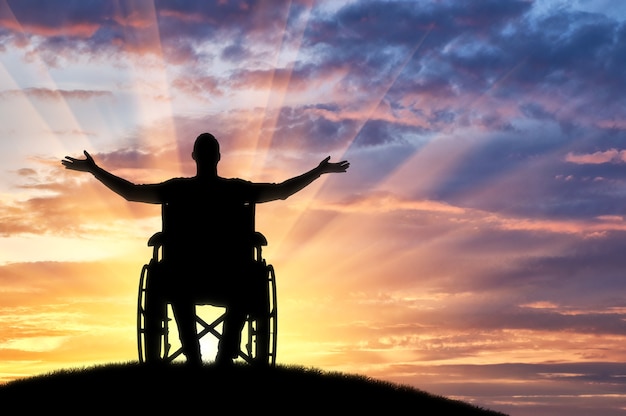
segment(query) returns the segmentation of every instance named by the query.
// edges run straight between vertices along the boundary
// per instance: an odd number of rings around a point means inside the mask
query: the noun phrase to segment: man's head
[[[196,139],[193,150],[192,157],[198,164],[204,164],[216,166],[220,158],[219,144],[216,138],[210,133],[201,133]]]

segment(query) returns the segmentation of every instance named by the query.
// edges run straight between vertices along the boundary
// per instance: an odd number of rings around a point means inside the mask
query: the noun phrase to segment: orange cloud
[[[394,211],[423,211],[444,213],[456,215],[466,213],[465,209],[451,205],[441,201],[425,200],[411,200],[401,197],[390,192],[379,191],[357,196],[349,200],[345,200],[340,203],[322,205],[326,209],[334,209],[338,211],[348,213],[352,212],[371,213],[369,214]]]
[[[6,237],[21,234],[44,235],[79,235],[108,234],[122,231],[124,221],[134,222],[160,215],[160,207],[149,205],[128,203],[107,189],[91,177],[78,177],[79,173],[62,170],[59,162],[58,175],[55,182],[36,182],[21,186],[23,190],[41,191],[41,195],[25,197],[21,195],[9,199],[5,198],[0,208],[0,234]],[[33,181],[32,173],[27,177]]]
[[[172,86],[184,92],[184,93],[194,97],[221,96],[224,94],[222,89],[220,86],[220,81],[218,78],[210,76],[205,76],[201,77],[179,77],[172,82]]]
[[[23,22],[21,23],[14,19],[5,18],[0,20],[0,25],[9,30],[19,33],[46,37],[61,36],[69,36],[87,39],[92,37],[100,27],[99,23],[93,22],[69,22],[65,25],[53,26],[45,24],[40,24]]]
[[[134,302],[139,271],[135,264],[108,261],[88,263],[60,263],[54,262],[22,263],[0,266],[0,359],[3,363],[0,373],[0,381],[31,374],[45,372],[79,363],[107,362],[134,359]]]
[[[57,101],[64,100],[79,100],[83,101],[95,98],[107,97],[111,97],[114,95],[109,91],[77,90],[56,90],[45,88],[26,88],[19,90],[8,90],[0,92],[0,98],[4,98],[25,95],[29,97],[45,100],[53,100]]]
[[[592,164],[615,163],[626,162],[626,150],[610,149],[605,151],[600,151],[589,154],[577,154],[570,152],[567,154],[565,160],[568,162],[579,164]]]

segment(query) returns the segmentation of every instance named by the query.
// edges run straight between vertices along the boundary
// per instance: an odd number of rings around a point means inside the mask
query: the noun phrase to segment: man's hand
[[[321,173],[339,173],[346,172],[350,165],[348,161],[343,161],[335,163],[329,163],[330,157],[329,156],[321,162],[318,167]]]
[[[86,150],[84,153],[87,159],[77,159],[67,156],[61,162],[65,167],[67,169],[73,170],[93,173],[96,169],[96,165],[93,159]]]

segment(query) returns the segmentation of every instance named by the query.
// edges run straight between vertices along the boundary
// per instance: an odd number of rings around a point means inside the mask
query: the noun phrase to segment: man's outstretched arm
[[[278,184],[271,184],[261,191],[258,202],[266,202],[278,199],[285,199],[306,187],[322,175],[328,173],[341,173],[346,171],[350,165],[347,161],[343,161],[335,163],[329,162],[330,156],[325,159],[315,168],[303,174]]]
[[[160,203],[156,192],[150,185],[137,185],[127,180],[114,175],[98,166],[88,152],[84,151],[86,159],[78,159],[67,156],[61,162],[67,169],[92,173],[96,179],[97,179],[110,189],[124,198],[129,201],[133,201],[151,203]]]

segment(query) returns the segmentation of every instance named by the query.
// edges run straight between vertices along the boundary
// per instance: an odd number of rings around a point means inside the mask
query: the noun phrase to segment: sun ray
[[[396,67],[395,72],[389,77],[387,85],[378,92],[378,99],[374,99],[370,104],[369,108],[365,111],[366,117],[361,120],[361,124],[357,129],[352,140],[347,142],[343,150],[344,155],[354,143],[354,141],[360,133],[367,122],[371,120],[376,110],[378,109],[390,90],[395,84],[399,77],[418,51],[431,32],[435,24],[431,24],[411,50],[406,56],[402,63]]]
[[[66,96],[79,95],[70,90],[61,91],[51,72],[54,68],[49,66],[42,57],[38,46],[32,42],[32,37],[29,37],[26,30],[16,17],[7,2],[3,0],[0,4],[2,15],[11,20],[7,24],[13,27],[17,34],[21,38],[20,43],[22,48],[30,48],[29,58],[37,69],[37,85],[30,85],[31,79],[19,82],[16,75],[11,75],[4,64],[5,79],[11,76],[13,89],[20,98],[29,102],[27,115],[22,114],[19,118],[37,119],[47,126],[46,136],[53,139],[63,151],[73,151],[81,147],[86,148],[93,144],[93,140],[85,131],[76,117],[70,105]],[[45,108],[40,102],[48,99],[54,100],[55,113],[54,122],[59,125],[68,126],[64,129],[78,134],[78,141],[75,137],[71,142],[62,138],[63,131],[59,132],[57,126],[51,124],[51,118],[46,116]]]
[[[12,27],[17,33],[20,38],[19,42],[23,48],[30,47],[32,52],[30,59],[32,59],[38,71],[37,75],[41,78],[35,88],[50,88],[51,94],[55,99],[61,102],[61,114],[63,118],[63,124],[69,123],[74,129],[80,129],[79,123],[73,115],[64,97],[60,94],[54,92],[58,87],[50,73],[48,67],[43,60],[21,23],[17,19],[10,6],[6,0],[0,2],[0,12],[4,18],[10,20],[6,24]],[[5,75],[3,79],[11,83],[14,91],[18,94],[21,99],[25,100],[29,103],[28,108],[29,114],[20,116],[27,118],[33,117],[46,125],[49,132],[49,136],[53,138],[56,143],[63,145],[63,141],[54,133],[55,129],[43,112],[38,109],[34,98],[27,93],[33,90],[18,81],[16,74],[11,74],[6,65],[2,65]],[[81,138],[83,143],[89,143],[89,138],[84,135]]]
[[[158,16],[154,1],[146,2],[116,3],[115,16],[124,31],[124,44],[123,49],[126,54],[127,66],[131,79],[130,92],[135,100],[136,124],[154,126],[149,132],[137,132],[139,141],[137,148],[155,149],[173,147],[173,154],[178,156],[177,165],[181,171],[182,157],[180,149],[181,141],[190,139],[177,137],[174,121],[171,87],[168,79],[166,65],[158,22]],[[157,168],[156,162],[148,168]]]
[[[367,122],[370,121],[392,87],[423,44],[432,30],[434,25],[431,24],[421,37],[388,78],[386,84],[372,95],[374,98],[365,106],[364,115],[361,119],[351,139],[346,141],[344,145],[339,148],[339,160],[348,153],[350,148],[354,145],[356,139]],[[323,177],[315,187],[314,192],[308,192],[306,199],[303,204],[303,208],[298,215],[293,218],[290,224],[276,244],[279,248],[283,240],[289,238],[294,229],[299,225],[301,218],[310,208],[311,204],[314,204],[324,190],[324,184],[327,178]],[[333,221],[345,221],[343,216],[339,215],[334,218],[329,220],[315,232],[321,232],[324,228],[329,227]]]
[[[107,129],[107,121],[103,112],[91,111],[89,117],[92,126],[85,126],[79,113],[85,109],[70,103],[74,91],[63,87],[65,81],[55,79],[55,67],[47,65],[42,54],[41,46],[36,43],[16,17],[5,0],[0,1],[3,19],[11,18],[10,26],[24,39],[20,42],[23,48],[28,48],[30,61],[37,69],[37,84],[31,85],[35,78],[27,74],[23,75],[10,72],[6,64],[0,65],[0,80],[3,86],[3,94],[10,94],[12,105],[9,112],[20,112],[10,117],[11,122],[19,123],[24,127],[20,129],[35,141],[44,141],[47,151],[58,155],[59,160],[66,155],[80,157],[83,148],[95,154],[118,150],[127,138],[120,135],[119,131]],[[165,67],[156,21],[156,12],[153,4],[142,3],[125,14],[121,10],[117,17],[125,20],[128,30],[132,30],[133,19],[144,19],[153,30],[149,41],[150,53],[154,53],[157,57],[158,74],[156,83],[148,93],[168,91]],[[94,181],[91,186],[81,188],[85,199],[100,201],[122,218],[131,218],[138,214],[130,204],[119,203],[116,196],[108,194],[101,186]],[[130,91],[138,97],[136,101],[139,121],[148,123],[156,118],[152,114],[151,99],[146,97],[140,73],[134,73],[134,83]],[[169,135],[155,136],[138,135],[141,141],[137,144],[140,149],[144,144],[150,150],[163,144],[171,146],[178,144],[174,134],[172,110],[171,105],[165,118]],[[19,144],[19,152],[28,152],[20,160],[32,158],[40,146],[33,142],[25,146],[24,142],[12,141]],[[102,148],[100,137],[109,138],[116,148],[111,149]],[[94,248],[89,243],[76,252],[94,253],[87,246]],[[59,243],[59,250],[68,245],[68,241],[61,239]],[[106,249],[107,245],[103,243],[101,255],[113,252]],[[103,129],[92,133],[87,130],[94,127]],[[129,64],[128,71],[133,71],[134,66]],[[125,131],[120,134],[130,135],[133,132]],[[128,116],[117,112],[116,117]],[[139,46],[128,42],[128,47]],[[49,100],[53,100],[53,109],[50,106]],[[142,166],[142,168],[152,168],[156,166]],[[120,225],[111,224],[114,228]],[[114,104],[114,100],[110,100],[110,104]],[[67,136],[71,134],[71,141]]]
[[[268,164],[271,157],[269,153],[273,142],[273,134],[262,135],[262,128],[271,131],[275,131],[275,127],[279,121],[280,111],[278,111],[283,105],[288,94],[295,64],[295,59],[289,61],[283,62],[283,54],[288,55],[289,53],[288,48],[292,47],[299,51],[302,43],[314,1],[312,0],[307,0],[301,4],[306,8],[303,21],[296,34],[290,34],[291,39],[291,43],[287,43],[288,37],[287,27],[293,5],[293,1],[289,1],[282,30],[281,44],[277,46],[271,78],[268,85],[268,92],[264,115],[256,137],[255,150],[255,164],[252,171],[260,170]],[[267,2],[267,7],[273,7],[275,4]]]

